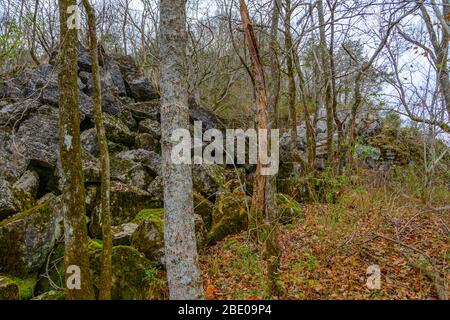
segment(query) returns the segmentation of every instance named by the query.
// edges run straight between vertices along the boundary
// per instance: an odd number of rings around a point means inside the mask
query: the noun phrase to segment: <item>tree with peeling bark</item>
[[[89,39],[90,43],[90,52],[92,63],[93,91],[93,110],[94,118],[97,134],[97,139],[100,151],[101,173],[101,220],[103,245],[101,261],[101,270],[99,299],[104,300],[111,300],[112,272],[112,241],[111,220],[110,197],[111,184],[110,179],[110,160],[107,140],[103,117],[102,108],[100,70],[98,52],[98,42],[96,32],[96,18],[94,10],[88,0],[82,0],[82,2],[87,14]]]
[[[89,267],[85,198],[84,177],[82,168],[80,134],[80,119],[77,77],[78,31],[71,18],[70,8],[76,6],[76,0],[59,0],[60,26],[60,67],[58,76],[59,96],[59,122],[60,160],[63,174],[64,204],[65,253],[64,257],[66,284],[70,284],[73,276],[79,276],[79,283],[75,286],[67,285],[66,290],[66,300],[81,300],[94,299],[94,295]],[[70,273],[75,270],[74,274]]]
[[[254,79],[257,110],[257,128],[265,130],[268,129],[267,108],[267,96],[264,71],[254,30],[249,15],[247,6],[244,0],[240,0],[240,12],[246,40],[251,62],[251,71]],[[262,226],[262,220],[265,210],[266,203],[265,198],[267,178],[262,173],[263,164],[258,160],[254,181],[254,188],[249,220],[249,229],[253,238],[257,239],[259,230]]]
[[[279,211],[275,200],[276,186],[276,176],[267,177],[262,174],[263,165],[259,159],[257,165],[254,183],[254,187],[249,225],[251,235],[259,241],[263,239],[265,246],[265,254],[268,261],[268,282],[269,292],[271,295],[280,297],[283,291],[279,285],[279,270],[281,253],[278,236],[279,232],[278,222],[279,216]],[[268,105],[267,100],[266,83],[264,69],[256,37],[245,0],[240,0],[240,11],[246,40],[251,62],[251,72],[254,79],[254,86],[257,108],[257,129],[262,130],[276,129],[275,114],[279,88],[276,81],[271,82],[270,93],[270,97],[271,105]],[[271,60],[273,63],[276,59],[274,48],[276,47],[280,9],[280,1],[274,0],[272,17],[271,44]],[[273,65],[272,68],[271,76],[276,77],[276,71]],[[265,239],[258,237],[263,229],[262,233],[267,235]],[[269,139],[268,143],[278,143],[278,141],[270,141]],[[260,144],[265,142],[260,140]],[[267,149],[266,147],[262,146],[263,149]]]
[[[164,232],[166,265],[170,296],[171,300],[194,300],[204,298],[203,285],[198,263],[198,256],[195,233],[194,219],[193,196],[192,169],[189,165],[172,163],[171,153],[175,143],[171,138],[174,131],[178,129],[187,129],[189,125],[188,90],[186,47],[187,42],[186,19],[186,1],[168,0],[160,0],[160,46],[161,96],[161,120],[163,164],[165,223]]]

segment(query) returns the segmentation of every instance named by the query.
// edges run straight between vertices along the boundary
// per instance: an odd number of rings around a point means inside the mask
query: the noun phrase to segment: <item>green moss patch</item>
[[[160,208],[161,209],[147,209],[140,211],[136,217],[133,221],[133,223],[139,224],[146,220],[152,221],[158,228],[158,229],[163,235],[164,229],[164,209]]]

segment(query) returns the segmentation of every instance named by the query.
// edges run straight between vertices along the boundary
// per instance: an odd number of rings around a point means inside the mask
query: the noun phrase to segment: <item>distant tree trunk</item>
[[[300,63],[299,58],[297,54],[293,48],[292,55],[297,72],[298,75],[301,97],[305,119],[306,137],[307,145],[308,167],[308,171],[312,171],[315,167],[316,151],[316,143],[314,127],[312,122],[311,115],[309,108],[309,103],[311,99],[308,95],[306,89],[306,85],[305,80]]]
[[[140,38],[141,42],[142,60],[142,70],[144,70],[148,67],[147,65],[148,63],[146,43],[145,30],[147,16],[147,12],[145,8],[142,13],[141,19],[142,19],[140,27]]]
[[[35,50],[36,44],[36,36],[37,20],[37,16],[39,4],[39,0],[36,0],[34,10],[32,24],[31,46],[30,50],[30,54],[34,62],[38,65],[40,64],[40,62],[36,55],[36,48]]]
[[[80,270],[81,289],[66,287],[66,299],[73,300],[94,299],[94,295],[89,267],[85,200],[84,177],[82,169],[80,134],[80,121],[77,76],[78,35],[76,27],[68,25],[70,17],[68,11],[69,6],[76,6],[76,0],[59,0],[60,20],[60,31],[61,47],[60,58],[61,64],[58,75],[59,93],[59,122],[60,156],[63,174],[65,200],[64,204],[65,220],[65,253],[64,259],[66,271],[75,268]],[[66,272],[66,283],[71,282],[71,274]]]
[[[93,110],[98,142],[100,151],[101,171],[101,216],[103,247],[101,265],[100,287],[99,298],[102,300],[111,300],[112,273],[112,261],[111,263],[112,247],[111,214],[110,203],[110,162],[107,137],[105,127],[103,121],[102,107],[101,88],[100,72],[98,52],[98,44],[96,32],[96,19],[94,10],[88,0],[82,0],[85,9],[87,13],[90,45],[90,53],[92,61],[93,89]]]
[[[363,101],[363,97],[362,96],[361,91],[363,72],[359,72],[356,77],[354,87],[354,102],[352,106],[349,124],[348,139],[347,162],[347,169],[352,171],[353,163],[353,158],[354,150],[356,143],[356,127],[357,113]]]
[[[249,15],[247,6],[244,0],[240,0],[240,11],[243,27],[251,61],[251,71],[255,81],[255,89],[257,109],[257,129],[268,129],[267,108],[267,95],[266,91],[264,71],[255,34],[253,28]],[[265,211],[266,203],[266,186],[267,180],[266,176],[262,175],[262,170],[263,166],[259,160],[258,161],[254,181],[254,186],[251,210],[250,215],[249,228],[250,232],[254,238],[258,238],[258,232],[262,226],[262,218]]]
[[[279,210],[276,202],[277,180],[277,175],[269,176],[266,182],[266,190],[265,199],[266,207],[265,209],[266,223],[268,230],[268,238],[266,242],[266,252],[268,263],[268,269],[269,291],[272,296],[281,297],[283,292],[279,285],[279,274],[281,251],[279,240]],[[268,129],[278,129],[278,104],[280,89],[280,74],[278,58],[278,29],[281,5],[280,0],[273,0],[273,6],[270,39],[270,64],[271,82],[269,88],[269,103],[267,108],[268,120]],[[269,144],[279,142],[269,140]]]
[[[167,274],[171,299],[176,300],[187,299],[185,300],[203,299],[203,286],[198,264],[198,257],[195,234],[193,200],[192,171],[190,165],[176,165],[171,160],[171,151],[175,144],[171,139],[172,133],[178,129],[188,129],[189,125],[188,106],[188,94],[186,46],[187,42],[185,1],[169,0],[161,0],[160,7],[161,43],[160,48],[161,94],[161,115],[164,187],[165,222],[164,234],[165,240],[165,251]]]
[[[122,26],[122,32],[123,44],[124,54],[127,55],[128,55],[127,44],[127,40],[126,29],[128,21],[128,20],[129,0],[125,0],[124,14],[124,18]]]
[[[336,172],[339,176],[343,173],[343,169],[345,165],[345,154],[346,154],[344,146],[344,124],[339,118],[337,111],[338,102],[337,101],[336,74],[336,64],[334,55],[335,41],[335,6],[331,7],[330,20],[330,32],[331,36],[329,49],[328,54],[329,59],[331,92],[328,93],[331,94],[332,112],[337,132],[336,155],[335,159],[337,163],[335,165]]]
[[[278,28],[280,17],[281,4],[281,0],[274,0],[271,25],[270,42],[270,70],[271,82],[269,90],[269,106],[268,113],[269,121],[273,120],[273,127],[278,129],[279,125],[279,118],[278,120],[279,112],[279,100],[281,83],[280,66],[278,59],[279,50],[278,49],[279,46],[278,41]]]
[[[328,54],[326,35],[325,28],[325,21],[323,4],[323,0],[318,0],[317,3],[318,16],[319,20],[320,43],[323,66],[326,89],[325,98],[326,115],[327,133],[327,161],[329,166],[333,165],[334,159],[333,141],[334,131],[334,120],[332,107],[333,101],[333,88],[332,88],[330,60]]]
[[[285,52],[287,68],[288,82],[288,103],[290,116],[291,138],[291,150],[292,158],[294,162],[300,162],[298,151],[298,130],[296,103],[296,86],[292,53],[293,44],[290,30],[291,26],[291,15],[292,17],[291,0],[285,0],[285,17],[284,21],[285,43]]]

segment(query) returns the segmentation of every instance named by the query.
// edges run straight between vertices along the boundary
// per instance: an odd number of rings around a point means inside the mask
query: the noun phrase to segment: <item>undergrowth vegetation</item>
[[[283,253],[280,271],[280,281],[285,294],[278,298],[290,299],[437,299],[450,280],[450,271],[448,267],[450,261],[448,217],[424,204],[419,194],[410,193],[417,188],[419,178],[409,168],[397,168],[384,174],[379,171],[361,171],[355,179],[337,178],[327,182],[320,178],[323,203],[300,205],[301,217],[282,227],[280,241]],[[214,246],[204,249],[201,255],[201,263],[209,299],[269,299],[266,277],[266,261],[246,233],[228,238]],[[381,270],[381,290],[371,290],[366,286],[368,268],[376,264]],[[450,190],[446,188],[436,188],[431,203],[437,206],[450,198]]]

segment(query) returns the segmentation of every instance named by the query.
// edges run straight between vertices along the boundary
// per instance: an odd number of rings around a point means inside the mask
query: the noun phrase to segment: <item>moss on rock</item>
[[[117,226],[133,221],[140,211],[147,208],[158,208],[160,204],[159,202],[155,200],[153,196],[147,192],[120,182],[113,181],[111,187],[111,202],[112,224],[113,226]],[[99,207],[97,206],[92,213],[92,218],[90,226],[90,230],[93,235],[98,238],[101,238],[102,234],[101,229]]]
[[[0,276],[0,300],[20,300],[20,295],[19,286],[13,281],[9,278],[4,276]]]
[[[63,217],[63,213],[61,209],[59,199],[54,196],[50,196],[45,202],[25,211],[0,222],[0,272],[3,272],[15,275],[26,275],[38,271],[44,264],[48,255],[61,235],[63,229],[62,225]]]
[[[204,223],[206,229],[208,230],[211,228],[212,224],[212,218],[213,204],[207,199],[195,191],[193,195],[194,199],[194,212],[199,215],[202,219]]]
[[[164,232],[164,210],[163,208],[160,208],[156,209],[145,209],[139,212],[138,214],[133,221],[133,223],[139,224],[146,220],[149,220],[153,222],[157,226],[159,231],[162,233]]]
[[[240,192],[236,192],[232,193],[225,193],[220,195],[217,200],[213,212],[213,221],[212,228],[208,234],[207,241],[208,244],[212,244],[223,239],[228,236],[239,232],[246,229],[248,226],[248,207],[251,203],[251,198]]]
[[[113,248],[112,253],[112,267],[113,273],[112,296],[112,300],[141,300],[162,299],[167,296],[167,288],[164,273],[155,268],[154,264],[134,248],[126,246],[118,246]],[[100,265],[101,249],[96,249],[90,255],[90,259],[94,285],[98,290],[100,278]]]
[[[149,259],[159,264],[163,264],[164,250],[164,209],[147,209],[141,211],[136,217],[133,222],[139,225],[133,234],[131,240],[132,246],[145,255]]]
[[[35,288],[37,281],[37,276],[36,274],[32,274],[25,277],[11,277],[11,280],[15,283],[16,283],[19,288],[19,293],[21,301],[22,300],[29,300],[33,298]]]

